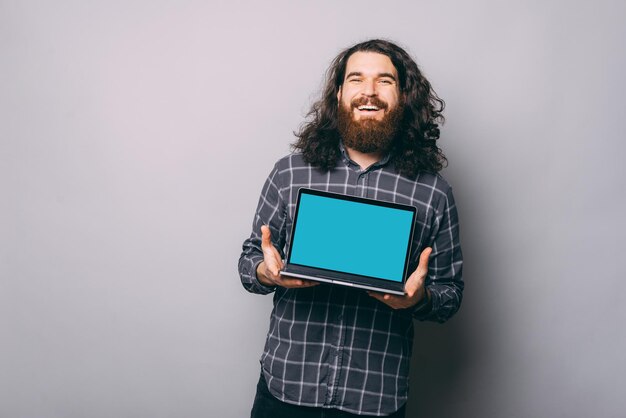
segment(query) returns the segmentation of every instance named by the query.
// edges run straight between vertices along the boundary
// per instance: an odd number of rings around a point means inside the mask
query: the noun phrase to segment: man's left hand
[[[405,309],[414,306],[424,298],[428,297],[425,286],[425,282],[428,272],[428,265],[429,257],[432,251],[432,247],[427,247],[421,253],[418,266],[408,279],[405,285],[405,295],[401,296],[376,292],[368,291],[370,296],[386,304],[394,309]]]

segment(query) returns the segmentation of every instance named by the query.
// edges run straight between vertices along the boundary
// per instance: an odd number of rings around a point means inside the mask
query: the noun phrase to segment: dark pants
[[[251,418],[344,418],[357,417],[357,415],[334,409],[317,408],[294,405],[282,402],[277,399],[269,392],[263,373],[261,373],[254,402],[251,413]],[[405,404],[398,411],[389,416],[392,418],[405,418]]]

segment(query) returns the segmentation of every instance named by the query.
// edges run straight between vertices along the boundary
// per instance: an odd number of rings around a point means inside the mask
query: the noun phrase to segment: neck
[[[348,147],[345,147],[347,153],[350,159],[359,165],[362,170],[366,170],[369,167],[382,159],[382,155],[379,153],[364,153],[353,149]]]

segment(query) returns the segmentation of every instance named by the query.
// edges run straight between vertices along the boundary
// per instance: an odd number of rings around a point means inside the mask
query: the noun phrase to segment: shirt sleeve
[[[276,288],[266,286],[259,282],[256,275],[256,269],[263,259],[263,255],[261,247],[261,225],[269,225],[272,243],[279,252],[284,259],[286,205],[278,183],[279,177],[278,165],[275,166],[264,184],[254,217],[251,234],[249,238],[244,241],[238,265],[238,270],[243,287],[251,293],[266,294],[273,292]]]
[[[432,253],[429,259],[429,270],[425,285],[431,292],[430,309],[417,309],[414,313],[414,317],[419,320],[435,321],[442,323],[448,320],[457,312],[461,305],[464,286],[462,274],[463,259],[460,242],[459,231],[459,223],[457,211],[451,188],[448,188],[445,197],[440,200],[434,222],[433,232],[430,238],[430,245],[432,249]]]

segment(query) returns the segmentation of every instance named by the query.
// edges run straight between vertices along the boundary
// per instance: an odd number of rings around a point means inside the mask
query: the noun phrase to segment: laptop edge
[[[386,279],[364,276],[356,274],[332,271],[317,267],[308,267],[290,263],[291,256],[293,245],[290,246],[286,264],[281,274],[287,276],[340,285],[374,291],[392,294],[401,295],[405,294],[404,287],[407,277],[408,262],[413,236],[413,226],[415,221],[416,211],[415,207],[389,202],[379,201],[372,199],[352,196],[306,188],[299,188],[298,195],[295,218],[294,219],[294,225],[291,232],[290,243],[293,244],[293,238],[298,220],[298,214],[300,207],[301,197],[303,193],[355,202],[384,206],[412,212],[412,218],[405,258],[402,281],[398,282]],[[328,277],[330,274],[337,277]],[[345,276],[342,280],[341,276]]]

